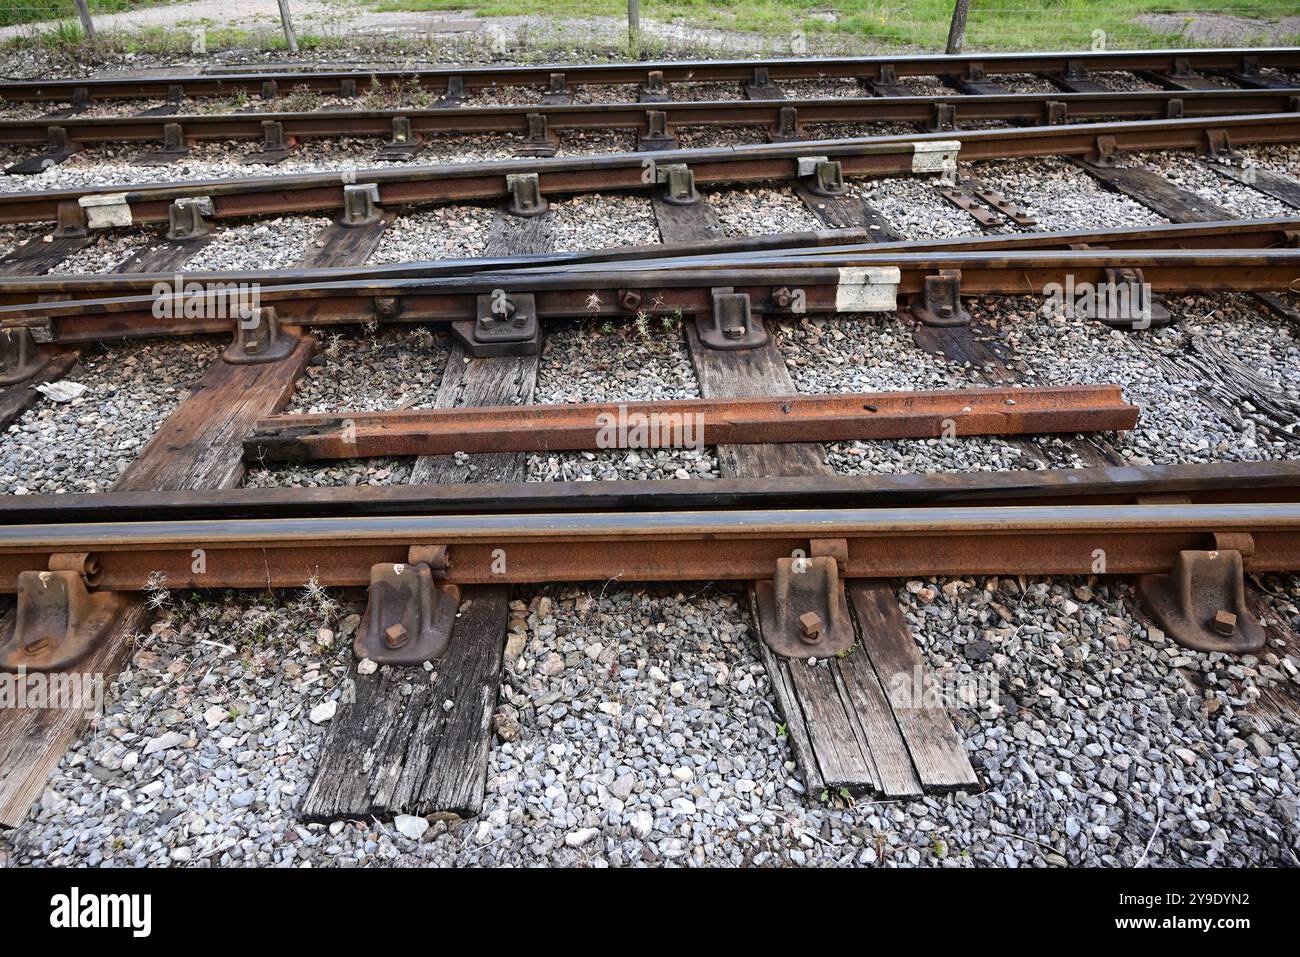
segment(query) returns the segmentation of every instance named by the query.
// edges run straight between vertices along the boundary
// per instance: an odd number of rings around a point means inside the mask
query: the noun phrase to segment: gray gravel
[[[280,218],[245,222],[215,229],[209,242],[185,262],[188,271],[218,270],[226,271],[280,269],[289,268],[300,264],[309,247],[331,222],[327,217],[289,216]]]
[[[88,388],[80,397],[62,404],[44,398],[7,429],[0,444],[0,491],[11,494],[106,491],[216,357],[221,348],[211,339],[175,339],[138,342],[85,351],[81,361],[84,370],[77,380]]]
[[[469,258],[482,256],[495,214],[495,209],[477,206],[447,206],[433,208],[400,216],[384,231],[379,244],[368,260],[369,264],[377,265],[430,260]]]
[[[136,229],[132,230],[113,230],[96,234],[90,243],[61,262],[52,272],[70,275],[81,275],[111,272],[124,261],[160,238],[160,234],[154,229]]]
[[[579,251],[611,246],[635,246],[659,243],[658,225],[650,200],[644,196],[594,193],[573,196],[553,204],[552,236],[555,251]]]
[[[825,228],[796,195],[787,189],[775,186],[770,188],[716,190],[702,190],[701,195],[706,198],[717,213],[726,236],[743,236],[791,232],[815,231]]]
[[[1171,152],[1158,154],[1137,154],[1132,157],[1133,162],[1148,165],[1157,170],[1172,183],[1228,210],[1229,218],[1252,218],[1290,216],[1296,212],[1293,208],[1246,185],[1219,174],[1213,168],[1213,164],[1187,153]]]

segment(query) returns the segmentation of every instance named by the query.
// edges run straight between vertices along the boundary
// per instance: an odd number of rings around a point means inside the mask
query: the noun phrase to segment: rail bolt
[[[1212,629],[1219,634],[1225,636],[1231,636],[1236,629],[1237,625],[1237,617],[1234,613],[1224,610],[1219,610],[1215,615],[1211,622]]]
[[[403,647],[409,640],[409,635],[405,626],[400,623],[396,623],[385,630],[385,642],[389,648],[395,649]]]
[[[813,645],[821,640],[824,627],[821,617],[815,612],[810,611],[800,615],[798,620],[802,629],[802,641]]]

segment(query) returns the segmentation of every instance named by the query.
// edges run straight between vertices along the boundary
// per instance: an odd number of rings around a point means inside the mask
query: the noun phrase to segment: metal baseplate
[[[262,122],[263,142],[260,149],[244,157],[240,162],[245,165],[274,165],[284,160],[296,147],[296,141],[285,135],[282,123],[278,121],[267,120]]]
[[[1171,323],[1172,317],[1167,307],[1153,292],[1145,281],[1142,270],[1133,268],[1106,268],[1101,288],[1097,290],[1097,309],[1094,318],[1113,328],[1135,330],[1164,327]]]
[[[806,189],[815,196],[832,197],[845,195],[848,190],[843,178],[841,163],[824,156],[797,157],[797,173]]]
[[[777,559],[773,580],[754,583],[763,641],[777,654],[788,658],[828,657],[850,650],[856,639],[841,576],[847,561],[847,541],[843,539],[812,539],[809,554]]]
[[[280,326],[275,309],[271,307],[256,307],[234,320],[234,341],[223,351],[222,360],[232,364],[258,364],[276,361],[290,355],[299,343],[300,336]]]
[[[197,196],[176,198],[169,207],[169,228],[165,236],[171,241],[188,241],[202,238],[210,234],[210,227],[204,216],[214,216],[215,208],[210,196]]]
[[[1170,573],[1138,576],[1137,593],[1144,608],[1169,636],[1182,646],[1198,651],[1243,654],[1258,652],[1265,646],[1266,634],[1262,626],[1247,609],[1245,601],[1244,559],[1255,552],[1253,538],[1248,534],[1216,535],[1213,550],[1185,550],[1180,552]]]
[[[353,643],[355,657],[393,666],[417,666],[440,657],[448,648],[460,601],[460,587],[443,581],[449,566],[446,545],[411,546],[407,563],[391,564],[383,563],[372,566],[367,606]]]
[[[66,128],[62,126],[49,126],[47,130],[47,146],[43,152],[34,156],[20,161],[6,168],[4,172],[9,175],[28,175],[39,174],[52,167],[61,163],[79,151],[80,146],[69,138]]]
[[[0,647],[0,671],[52,671],[70,666],[88,655],[116,623],[126,605],[124,597],[117,592],[90,592],[87,587],[97,576],[97,567],[92,557],[84,553],[51,555],[48,570],[19,572],[17,583],[16,622],[12,636]]]
[[[426,142],[413,132],[409,116],[395,116],[392,121],[392,137],[375,156],[377,160],[389,162],[408,162],[427,146]]]
[[[541,191],[538,173],[506,174],[506,185],[509,196],[507,203],[507,211],[510,215],[527,218],[544,215],[549,210],[549,201]]]
[[[666,111],[650,110],[646,112],[646,128],[638,137],[638,151],[653,151],[674,150],[679,148],[680,142],[678,136],[668,127]]]
[[[459,321],[451,323],[453,336],[469,355],[479,358],[492,357],[537,355],[541,350],[541,325],[538,321],[534,295],[521,293],[508,294],[503,290],[477,296],[477,319],[472,321]]]
[[[909,310],[915,319],[924,325],[942,327],[969,325],[972,316],[961,305],[960,292],[961,270],[942,270],[936,275],[925,276],[922,292],[914,296],[909,304]]]
[[[155,166],[172,164],[186,158],[191,151],[181,123],[165,123],[164,128],[164,139],[163,146],[157,150],[141,152],[132,161],[135,165]]]
[[[696,315],[696,328],[701,344],[708,348],[720,350],[738,350],[757,348],[767,343],[768,335],[764,323],[753,318],[749,294],[745,293],[735,293],[733,287],[717,287],[712,289],[713,310],[709,316]]]

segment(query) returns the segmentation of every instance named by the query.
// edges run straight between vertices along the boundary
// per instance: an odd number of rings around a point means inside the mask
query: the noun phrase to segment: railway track
[[[0,122],[0,141],[71,152],[78,144],[164,140],[178,159],[191,140],[263,138],[263,153],[311,136],[393,136],[393,147],[456,131],[522,133],[545,153],[558,130],[639,129],[650,146],[673,146],[676,128],[741,125],[800,137],[802,123],[889,122],[944,126],[999,121],[1031,126],[604,155],[0,194],[0,223],[57,225],[51,242],[76,245],[99,231],[168,222],[168,238],[129,274],[39,275],[62,256],[33,242],[0,281],[0,400],[64,375],[80,349],[116,339],[223,335],[231,344],[110,494],[11,496],[0,502],[0,591],[16,595],[16,610],[0,623],[0,668],[113,671],[146,614],[138,595],[160,580],[177,589],[367,587],[369,604],[354,639],[355,658],[397,672],[435,660],[438,702],[467,683],[496,692],[511,585],[584,581],[746,581],[761,653],[806,786],[871,790],[891,797],[974,787],[979,778],[947,713],[877,698],[894,677],[926,668],[886,578],[946,576],[1132,576],[1143,614],[1188,649],[1242,654],[1265,648],[1253,574],[1300,571],[1300,490],[1295,462],[1123,467],[1113,436],[1143,426],[1143,414],[1110,382],[1060,386],[1028,382],[1015,354],[965,308],[974,297],[1045,298],[1050,287],[1131,290],[1134,298],[1081,316],[1142,337],[1171,319],[1158,297],[1232,293],[1263,295],[1284,316],[1300,281],[1300,217],[1179,216],[1193,200],[1115,161],[1128,151],[1192,149],[1231,164],[1236,147],[1300,142],[1295,49],[1117,54],[894,58],[219,76],[0,85],[5,101],[72,103],[69,115]],[[312,820],[405,810],[479,809],[495,693],[459,697],[456,716],[431,703],[399,717],[400,688],[353,662],[348,675],[363,691],[331,727],[301,815]],[[565,322],[644,322],[647,317],[680,323],[701,397],[531,407],[545,335]],[[448,323],[454,344],[433,409],[387,411],[343,406],[322,414],[283,413],[324,329]],[[809,395],[794,387],[774,329],[818,315],[830,329],[870,314],[900,317],[922,349],[966,363],[972,383],[959,390]],[[959,161],[1062,156],[1172,221],[1162,225],[994,234],[1035,225],[1010,197],[956,176]],[[1028,449],[1043,434],[1055,434],[1085,468],[978,475],[832,476],[822,444],[910,437],[943,442],[1000,434]],[[699,420],[698,445],[716,447],[720,479],[665,482],[523,483],[524,453],[647,446],[600,438],[607,425],[680,428]],[[222,219],[340,210],[302,269],[187,273],[183,263]],[[485,257],[373,267],[364,261],[399,212],[420,204],[489,201],[500,203]],[[611,189],[651,193],[663,246],[551,252],[549,198]],[[844,182],[858,177],[941,176],[956,206],[982,209],[987,236],[905,242]],[[788,184],[825,225],[825,232],[708,242],[712,212],[696,186]],[[439,108],[197,115],[178,113],[183,99],[256,91],[269,106],[292,85],[347,97],[385,85],[443,94]],[[413,485],[386,489],[239,489],[244,471],[274,463],[377,456],[413,458]],[[78,725],[65,715],[40,734],[33,762],[28,732],[0,718],[0,824],[20,819]],[[779,82],[828,77],[860,80],[876,97],[787,100]],[[426,733],[436,755],[417,768],[372,733],[379,719],[405,734]],[[92,102],[161,96],[173,107],[148,117],[77,117]],[[475,91],[544,85],[542,106],[464,106]],[[673,100],[676,85],[740,82],[748,101]],[[575,91],[595,83],[641,87],[640,103],[574,104]],[[1165,88],[1157,93],[1102,92],[1090,73],[1133,71]],[[1283,174],[1249,175],[1248,186],[1299,207],[1300,186]],[[990,76],[1046,76],[1062,93],[1005,95]],[[939,76],[965,96],[906,96],[911,76]],[[402,797],[357,766],[412,777]],[[1279,394],[1251,399],[1280,422],[1294,406]],[[1220,77],[1250,89],[1210,89]]]
[[[1265,88],[1278,84],[1276,77],[1264,71],[1298,71],[1300,59],[1294,48],[1244,48],[1215,50],[1107,51],[1052,53],[894,56],[491,67],[455,67],[409,70],[281,71],[200,74],[149,78],[103,78],[0,82],[0,100],[11,102],[64,102],[83,105],[102,100],[225,97],[241,94],[269,99],[294,88],[349,97],[371,86],[413,86],[439,93],[454,104],[467,92],[515,87],[543,87],[554,97],[569,97],[572,89],[595,84],[639,87],[651,100],[669,97],[666,83],[742,83],[764,93],[780,81],[847,78],[887,89],[910,77],[942,77],[975,89],[990,76],[1034,75],[1048,78],[1066,91],[1094,92],[1099,85],[1088,76],[1093,72],[1125,72],[1149,76],[1171,89],[1201,89],[1215,82],[1202,74],[1225,77],[1242,85]]]

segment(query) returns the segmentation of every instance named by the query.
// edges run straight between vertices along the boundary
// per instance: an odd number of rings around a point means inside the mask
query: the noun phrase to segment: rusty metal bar
[[[534,117],[541,117],[549,131],[642,130],[646,127],[646,104],[640,103],[546,105],[536,104],[449,109],[390,109],[357,111],[263,112],[216,114],[175,114],[166,116],[52,117],[0,121],[0,144],[46,146],[51,125],[61,127],[73,144],[164,142],[168,126],[179,126],[190,145],[203,141],[263,141],[266,122],[278,123],[288,141],[345,137],[389,138],[396,118],[409,124],[409,142],[450,134],[510,133],[527,136]],[[1123,92],[929,96],[670,102],[654,105],[664,116],[667,129],[742,127],[777,130],[783,110],[795,109],[800,124],[893,123],[928,123],[938,103],[953,108],[955,123],[974,125],[991,122],[1044,123],[1048,103],[1061,104],[1073,121],[1167,119],[1171,114],[1171,103],[1181,104],[1182,117],[1213,117],[1294,112],[1300,89],[1281,89]]]
[[[1099,137],[1113,150],[1198,149],[1211,131],[1223,131],[1234,144],[1300,143],[1300,113],[1290,113],[1010,128],[742,146],[723,149],[673,150],[653,153],[654,163],[688,165],[698,185],[790,180],[801,177],[799,157],[822,156],[840,163],[844,177],[912,175],[923,158],[931,158],[947,144],[960,144],[961,158],[968,161],[1050,155],[1087,157],[1097,152]],[[167,222],[170,204],[178,198],[207,197],[213,204],[212,219],[344,208],[344,184],[338,173],[312,173],[139,186],[115,186],[0,195],[0,223],[56,222],[60,206],[77,205],[83,197],[120,198],[117,219],[126,223]],[[508,193],[507,175],[537,173],[539,193],[548,196],[599,191],[660,189],[644,180],[646,153],[627,153],[593,157],[570,157],[348,171],[350,181],[377,185],[379,206],[393,206],[504,199]]]
[[[210,520],[269,518],[573,512],[641,512],[784,508],[851,508],[952,505],[1082,505],[1131,504],[1149,496],[1182,496],[1192,503],[1235,504],[1300,501],[1300,462],[1274,461],[1218,464],[1126,466],[999,472],[819,476],[763,479],[627,480],[592,482],[493,483],[302,488],[249,488],[203,491],[70,493],[57,495],[0,496],[0,526],[197,519]]]
[[[708,445],[946,437],[950,439],[979,435],[1127,430],[1137,425],[1138,408],[1125,402],[1118,385],[1083,385],[1035,388],[977,388],[937,391],[785,396],[720,400],[692,400],[495,407],[383,412],[341,412],[330,415],[279,415],[260,420],[244,444],[246,457],[251,463],[381,456],[621,448],[702,447]]]
[[[297,587],[314,577],[323,585],[367,585],[372,565],[408,563],[412,546],[446,546],[447,581],[462,584],[616,580],[624,581],[751,580],[771,577],[777,559],[808,553],[812,539],[843,539],[848,546],[842,576],[871,578],[982,574],[1137,574],[1169,571],[1181,551],[1214,549],[1225,536],[1250,536],[1254,548],[1244,565],[1249,572],[1300,570],[1300,503],[1277,504],[1088,506],[885,509],[740,510],[717,512],[530,514],[192,521],[0,527],[0,591],[13,591],[21,573],[49,568],[52,555],[86,553],[95,562],[97,587],[106,590],[140,590],[160,574],[168,587],[205,588]]]
[[[661,74],[666,83],[713,82],[752,82],[757,69],[765,70],[772,81],[837,77],[871,80],[917,76],[968,76],[975,66],[988,76],[1030,73],[1057,79],[1091,71],[1146,71],[1170,75],[1184,66],[1200,72],[1244,72],[1247,67],[1300,70],[1300,52],[1294,47],[1223,49],[1069,52],[979,53],[949,56],[931,55],[653,62],[617,64],[556,64],[528,66],[456,66],[399,70],[365,70],[218,72],[153,77],[52,79],[0,82],[0,100],[15,102],[68,102],[83,88],[92,100],[174,97],[178,91],[191,98],[299,90],[337,95],[342,89],[413,85],[445,94],[452,87],[468,91],[523,86],[547,89],[552,73],[562,72],[569,87],[593,84],[643,85],[652,71]]]

